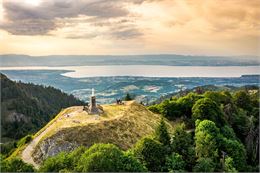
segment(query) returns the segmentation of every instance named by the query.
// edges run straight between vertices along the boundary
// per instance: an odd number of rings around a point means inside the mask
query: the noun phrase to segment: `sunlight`
[[[41,2],[43,0],[25,0],[25,3],[32,6],[38,6]]]

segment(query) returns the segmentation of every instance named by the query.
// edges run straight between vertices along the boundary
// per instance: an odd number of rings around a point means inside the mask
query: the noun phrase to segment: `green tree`
[[[202,98],[202,96],[194,93],[189,93],[189,94],[185,96],[178,99],[177,102],[176,102],[179,108],[180,112],[180,114],[188,118],[191,118],[192,114],[192,108],[196,101]]]
[[[162,143],[164,146],[169,147],[170,145],[170,135],[169,135],[167,127],[163,118],[161,118],[160,123],[157,127],[155,133],[155,139]]]
[[[147,168],[143,165],[140,163],[140,161],[135,158],[133,154],[129,154],[128,152],[125,152],[123,158],[122,156],[122,160],[124,167],[123,171],[126,172],[146,172],[147,170]]]
[[[161,113],[161,111],[159,107],[159,105],[152,105],[147,108],[154,113],[159,114]]]
[[[235,169],[234,165],[233,160],[231,157],[227,157],[226,159],[225,157],[224,167],[224,171],[227,172],[239,172]]]
[[[144,166],[133,157],[129,155],[125,155],[119,148],[112,144],[95,144],[87,150],[81,157],[77,165],[76,171],[85,172],[116,172],[120,171],[121,172],[140,172],[145,171],[145,170]]]
[[[194,120],[198,119],[202,120],[206,119],[210,120],[214,122],[219,126],[221,126],[225,124],[224,118],[223,117],[223,113],[218,105],[212,100],[208,98],[201,98],[203,99],[199,99],[194,105],[192,109],[192,116]]]
[[[218,154],[217,141],[217,137],[219,133],[219,129],[216,127],[215,123],[209,120],[204,120],[202,121],[198,120],[196,121],[195,138],[195,142],[196,146],[195,148],[198,158],[211,158],[213,161],[217,159]]]
[[[176,101],[166,100],[161,103],[160,103],[158,107],[159,107],[160,112],[163,116],[168,118],[169,119],[173,120],[181,116],[180,108],[178,104],[177,105]]]
[[[208,91],[204,94],[205,98],[208,98],[214,101],[218,104],[221,105],[219,104],[223,104],[225,105],[232,102],[232,98],[231,94],[227,91],[222,92],[214,91]]]
[[[183,123],[178,125],[177,125],[173,133],[172,142],[171,147],[173,152],[180,154],[183,158],[187,164],[186,165],[186,170],[191,171],[191,169],[195,163],[195,150],[193,144],[193,140],[191,134],[185,130],[185,124]]]
[[[133,153],[135,157],[139,159],[146,167],[149,171],[158,172],[162,171],[164,167],[165,163],[166,153],[162,144],[159,142],[151,138],[145,137],[137,142],[133,149]]]
[[[219,140],[219,149],[222,151],[226,152],[228,156],[232,157],[232,158],[234,162],[234,167],[239,171],[245,171],[246,169],[246,152],[245,148],[243,144],[236,140],[228,139],[222,136],[222,137],[220,136],[218,140]]]
[[[250,111],[252,108],[250,97],[250,95],[245,91],[239,90],[241,91],[239,91],[234,94],[234,101],[237,106],[243,109],[248,110]]]
[[[229,139],[231,139],[236,140],[237,138],[235,133],[233,129],[230,127],[226,125],[220,128],[221,135],[222,133],[223,135],[223,136]]]
[[[4,160],[2,161],[1,159],[1,172],[34,172],[33,166],[23,162],[21,159],[17,158],[13,158],[9,160]]]
[[[43,163],[39,169],[40,172],[59,172],[61,170],[66,169],[70,169],[72,166],[72,162],[68,155],[68,153],[62,152],[55,156],[47,158]]]
[[[195,172],[214,172],[216,166],[212,159],[210,158],[199,158],[196,165],[195,166],[193,170]]]
[[[83,153],[86,153],[84,152],[88,149],[84,146],[81,146],[77,148],[68,154],[68,158],[70,161],[70,167],[66,169],[73,170],[77,165],[77,164],[81,157]]]
[[[185,162],[182,157],[182,156],[177,153],[174,153],[172,154],[166,158],[166,169],[171,172],[180,172],[185,170]]]
[[[125,101],[129,101],[134,99],[129,95],[131,94],[127,93],[124,99]]]

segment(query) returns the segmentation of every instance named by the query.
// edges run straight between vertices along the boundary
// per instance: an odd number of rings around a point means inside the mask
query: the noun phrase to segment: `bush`
[[[159,172],[163,169],[165,164],[166,152],[162,144],[155,140],[147,137],[144,138],[137,142],[138,143],[134,146],[133,151],[134,156],[139,159],[144,166],[150,171],[155,172]]]
[[[220,137],[219,147],[221,150],[226,152],[228,156],[232,157],[232,158],[234,162],[234,167],[239,171],[246,171],[246,152],[245,148],[243,144],[236,140],[226,139],[228,138],[223,137],[221,139]]]
[[[20,139],[17,143],[17,147],[19,147],[30,142],[32,139],[32,135],[28,135]]]
[[[234,96],[234,101],[237,106],[245,110],[246,110],[250,111],[252,108],[250,97],[250,96],[247,92],[243,91],[239,91],[235,93]]]
[[[216,127],[215,123],[209,120],[205,120],[201,121],[197,120],[196,123],[195,135],[196,153],[199,159],[200,158],[204,157],[205,158],[211,158],[214,162],[218,155],[217,142],[217,137],[219,134],[219,129]]]
[[[179,126],[178,124],[173,133],[172,142],[171,147],[173,152],[180,154],[182,156],[186,163],[186,170],[191,171],[192,166],[195,164],[195,150],[193,144],[193,139],[190,133],[186,132],[185,130],[185,126],[184,124],[180,124]]]
[[[77,165],[76,171],[81,172],[116,172],[120,171],[121,172],[140,172],[145,171],[145,168],[134,158],[128,155],[125,155],[119,148],[112,144],[95,144],[87,150],[81,157]]]
[[[126,101],[130,101],[134,99],[129,95],[131,94],[127,93],[124,99]]]
[[[195,172],[214,172],[215,168],[215,165],[212,159],[210,158],[199,158],[196,165],[195,166],[193,170]]]
[[[173,172],[179,171],[177,172],[184,171],[185,169],[185,163],[182,157],[182,156],[177,153],[173,153],[173,154],[167,157],[166,160],[166,164],[165,164],[168,171]]]
[[[158,114],[162,113],[161,112],[158,105],[152,105],[148,107],[148,111],[149,110],[154,113]]]
[[[57,155],[52,157],[47,158],[43,163],[39,170],[41,172],[59,172],[59,171],[64,169],[71,168],[71,161],[69,157],[68,158],[68,153],[62,152]]]
[[[13,158],[9,160],[4,160],[3,162],[1,159],[1,172],[34,172],[33,166],[23,162],[21,159],[17,158]]]
[[[169,147],[170,145],[170,138],[167,127],[163,118],[161,118],[160,123],[156,129],[155,134],[155,139],[162,143],[165,147]]]
[[[192,116],[194,120],[200,119],[201,120],[207,119],[212,121],[214,122],[220,127],[225,124],[225,119],[224,121],[223,113],[218,105],[212,100],[208,98],[202,98],[197,101],[192,108]]]
[[[191,118],[192,114],[192,108],[193,106],[196,102],[198,100],[204,97],[201,97],[203,96],[193,93],[189,93],[189,94],[185,96],[178,99],[177,102],[178,106],[180,110],[180,114],[187,117],[187,118]]]
[[[226,159],[225,157],[225,161],[224,166],[225,164],[224,171],[227,172],[237,172],[237,171],[234,166],[233,159],[231,157],[227,157]]]

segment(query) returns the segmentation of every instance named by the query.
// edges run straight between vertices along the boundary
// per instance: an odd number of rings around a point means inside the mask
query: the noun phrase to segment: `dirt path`
[[[38,169],[40,165],[34,162],[34,161],[31,154],[32,154],[33,151],[36,146],[42,137],[52,129],[53,128],[49,128],[54,125],[57,120],[56,119],[53,123],[40,134],[36,137],[28,144],[24,150],[23,149],[22,155],[21,157],[24,162],[31,164],[36,168]]]
[[[74,107],[72,111],[67,114],[66,111],[61,112],[61,114],[56,117],[56,119],[49,124],[47,128],[38,134],[26,147],[22,152],[21,157],[24,162],[31,164],[36,168],[38,169],[40,166],[39,164],[35,163],[32,157],[32,153],[34,150],[36,146],[42,138],[43,137],[48,133],[52,131],[56,128],[56,124],[59,120],[60,121],[68,120],[73,122],[73,120],[75,120],[74,116],[82,112],[82,107]],[[92,119],[88,118],[87,121],[87,123],[97,123],[101,121],[111,121],[112,119],[116,119],[121,117],[124,114],[120,114],[116,116],[114,116],[112,117],[107,120]],[[130,103],[127,103],[126,106],[130,105]],[[69,115],[68,118],[66,115]],[[74,123],[70,123],[68,124],[72,124]]]

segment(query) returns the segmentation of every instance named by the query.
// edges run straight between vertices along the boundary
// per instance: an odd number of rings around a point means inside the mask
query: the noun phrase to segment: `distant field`
[[[197,86],[208,85],[216,85],[220,86],[227,85],[239,86],[248,85],[255,85],[259,86],[259,76],[255,75],[250,76],[236,77],[207,78],[197,77],[168,78],[162,77],[140,77],[128,76],[106,77],[98,77],[76,78],[72,78],[60,75],[70,71],[62,70],[0,70],[2,73],[6,74],[9,78],[13,80],[26,82],[30,82],[43,85],[50,86],[61,89],[65,92],[70,93],[81,99],[85,101],[89,101],[89,97],[91,93],[91,88],[95,88],[99,104],[100,103],[113,103],[116,99],[121,98],[127,94],[125,93],[129,93],[134,96],[136,96],[137,101],[143,101],[144,103],[151,102],[159,98],[164,95],[186,89],[190,89]]]

